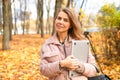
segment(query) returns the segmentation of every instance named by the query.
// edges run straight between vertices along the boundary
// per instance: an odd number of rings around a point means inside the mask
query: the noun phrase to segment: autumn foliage
[[[117,35],[113,36],[115,37],[112,37],[113,35],[109,37],[107,37],[105,36],[109,34],[109,36],[111,32],[109,31],[105,31],[105,34],[103,34],[104,32],[93,33],[89,34],[91,35],[90,41],[91,40],[93,46],[96,54],[97,54],[97,58],[99,62],[98,64],[100,64],[103,72],[109,76],[112,80],[120,80],[120,64],[119,49],[117,52],[117,49],[120,45],[120,44],[118,44],[120,40],[120,38],[117,36],[120,36],[119,34],[114,33],[116,32],[113,33]]]
[[[0,80],[45,80],[44,76],[42,76],[39,69],[40,65],[39,62],[40,64],[40,50],[41,46],[45,40],[47,37],[48,39],[48,35],[45,36],[45,38],[40,38],[40,35],[16,35],[12,37],[14,38],[13,39],[10,43],[11,49],[6,51],[4,51],[0,50]],[[1,49],[1,45],[0,43],[0,47]],[[1,37],[0,38],[2,41]]]
[[[12,41],[10,41],[10,45],[11,49],[6,51],[4,51],[0,50],[0,80],[46,80],[46,78],[41,74],[39,69],[40,65],[40,49],[43,43],[50,35],[45,35],[45,37],[43,38],[40,37],[40,35],[32,34],[30,35],[14,35]],[[102,68],[106,74],[110,76],[113,80],[119,80],[120,78],[120,71],[119,60],[116,61],[115,58],[107,59],[104,56],[104,55],[99,54],[98,57],[100,61]],[[0,35],[0,49],[2,49],[2,38]],[[99,48],[98,49],[99,51]]]

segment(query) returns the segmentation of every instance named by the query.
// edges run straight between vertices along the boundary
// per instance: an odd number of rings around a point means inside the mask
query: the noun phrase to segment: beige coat
[[[48,77],[49,80],[70,80],[70,78],[68,76],[68,70],[66,69],[60,69],[59,66],[59,61],[65,58],[64,49],[59,42],[56,36],[56,34],[54,35],[45,42],[41,49],[41,57],[40,70],[43,75],[47,77]],[[87,63],[84,63],[85,69],[84,74],[83,72],[82,76],[74,77],[71,78],[71,80],[87,80],[87,77],[90,77],[96,75],[96,70],[94,66],[92,66],[96,64],[95,61],[95,60],[91,53],[90,54],[89,52],[88,61]],[[73,38],[69,37],[68,41],[65,42],[65,48],[67,56],[70,55],[71,55],[71,51],[72,39]]]

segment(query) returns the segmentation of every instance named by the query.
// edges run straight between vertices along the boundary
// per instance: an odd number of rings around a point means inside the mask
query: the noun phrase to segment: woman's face
[[[55,21],[55,28],[56,32],[61,32],[59,33],[68,32],[68,30],[70,27],[70,21],[67,14],[65,12],[61,11],[58,13],[58,15]]]

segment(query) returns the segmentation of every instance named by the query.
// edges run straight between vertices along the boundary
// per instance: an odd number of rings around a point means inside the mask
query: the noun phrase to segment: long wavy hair
[[[67,8],[63,8],[58,11],[56,17],[55,15],[54,23],[57,17],[59,12],[63,11],[64,12],[68,15],[70,22],[70,26],[72,27],[68,30],[68,34],[74,39],[78,40],[85,39],[85,35],[84,37],[83,32],[81,28],[80,23],[76,15],[72,9]]]

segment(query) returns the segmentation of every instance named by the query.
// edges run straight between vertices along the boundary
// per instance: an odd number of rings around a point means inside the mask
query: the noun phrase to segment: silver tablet
[[[87,40],[73,40],[72,43],[72,53],[71,54],[77,58],[82,62],[87,62],[87,60],[89,52],[89,41]],[[78,72],[73,71],[69,71],[69,77],[72,77],[82,75],[77,73]]]

